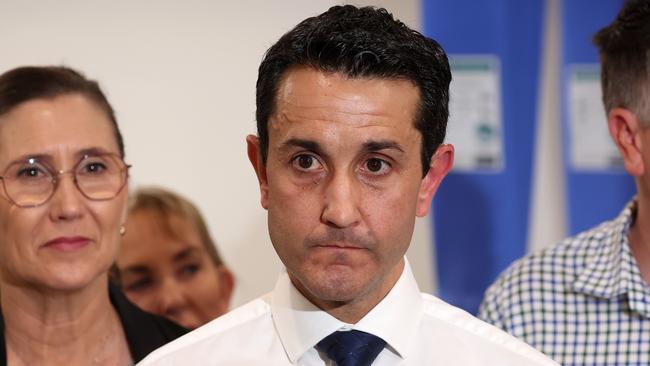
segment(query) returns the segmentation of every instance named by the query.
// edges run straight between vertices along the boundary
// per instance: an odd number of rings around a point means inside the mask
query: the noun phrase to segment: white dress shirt
[[[326,356],[314,348],[321,339],[338,330],[355,329],[379,336],[388,343],[372,365],[479,366],[525,366],[559,365],[525,343],[453,306],[427,294],[421,294],[407,262],[399,280],[383,300],[356,324],[344,323],[318,308],[305,298],[292,284],[286,272],[281,274],[272,292],[240,307],[159,349],[142,361],[138,366],[201,365],[255,366],[262,365],[334,365]]]

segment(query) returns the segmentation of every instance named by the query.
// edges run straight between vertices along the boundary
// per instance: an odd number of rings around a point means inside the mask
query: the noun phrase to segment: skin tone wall
[[[121,0],[106,2],[67,1],[62,4],[9,0],[0,2],[0,44],[3,50],[0,60],[0,71],[27,64],[64,64],[81,70],[88,76],[99,80],[116,110],[126,145],[126,160],[135,166],[131,171],[131,187],[142,184],[161,184],[186,195],[200,207],[228,265],[238,279],[232,305],[237,306],[271,289],[280,266],[267,234],[266,213],[260,206],[257,181],[246,155],[245,135],[255,132],[255,82],[259,64],[266,49],[285,32],[306,17],[320,13],[338,2],[322,0],[284,0],[276,2],[257,0],[218,2],[205,0],[140,2]],[[425,219],[417,222],[410,255],[411,263],[423,290],[434,290],[431,264],[429,221]],[[418,27],[419,0],[385,1],[354,1],[358,6],[371,4],[386,7],[406,23]]]

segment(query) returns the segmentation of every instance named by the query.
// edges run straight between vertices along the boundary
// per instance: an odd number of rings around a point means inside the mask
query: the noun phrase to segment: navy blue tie
[[[336,362],[337,366],[369,366],[383,349],[386,343],[383,339],[365,332],[354,330],[348,331],[338,331],[333,333],[326,337],[317,344],[316,348],[321,351],[327,354],[330,359]]]

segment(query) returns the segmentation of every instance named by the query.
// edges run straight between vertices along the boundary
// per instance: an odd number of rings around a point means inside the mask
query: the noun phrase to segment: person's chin
[[[40,281],[35,282],[40,285],[45,289],[56,292],[75,292],[83,290],[98,280],[102,273],[91,266],[72,266],[60,263],[57,265],[49,265],[46,272],[42,274]]]
[[[89,287],[89,286],[92,281],[85,278],[69,278],[54,278],[40,284],[43,290],[54,293],[63,293],[61,294],[79,292]]]
[[[203,325],[196,321],[187,321],[177,320],[171,319],[171,320],[185,328],[188,329],[192,330],[197,328]]]
[[[322,271],[306,281],[308,291],[316,298],[327,301],[344,303],[352,301],[356,299],[363,293],[368,286],[369,280],[364,278],[363,274],[358,272],[353,268],[344,264],[332,264]]]

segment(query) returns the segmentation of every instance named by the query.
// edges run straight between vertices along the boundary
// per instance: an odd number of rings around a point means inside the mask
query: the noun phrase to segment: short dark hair
[[[599,48],[601,68],[601,81],[604,105],[608,112],[613,108],[620,107],[628,109],[637,115],[644,126],[650,126],[650,0],[631,0],[626,2],[616,18],[611,24],[597,32],[594,37],[594,43]]]
[[[306,19],[280,38],[267,52],[259,68],[257,82],[256,101],[257,105],[256,116],[262,161],[266,162],[268,150],[268,122],[275,109],[277,90],[284,75],[291,67],[306,66],[323,72],[340,73],[353,78],[384,78],[408,80],[419,88],[420,101],[414,123],[422,136],[421,155],[423,174],[428,171],[431,158],[445,137],[448,114],[449,86],[451,75],[447,57],[441,46],[434,40],[426,37],[397,20],[383,8],[365,7],[360,8],[350,5],[332,7],[320,15]]]
[[[37,99],[52,99],[62,95],[79,94],[96,104],[106,115],[111,121],[121,157],[125,155],[123,139],[116,120],[114,111],[100,87],[97,81],[88,79],[80,72],[66,66],[27,66],[12,69],[0,75],[0,116],[9,112],[23,103]]]

